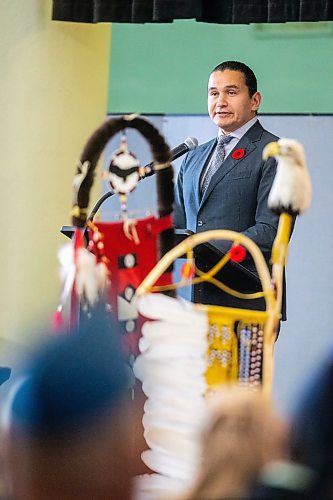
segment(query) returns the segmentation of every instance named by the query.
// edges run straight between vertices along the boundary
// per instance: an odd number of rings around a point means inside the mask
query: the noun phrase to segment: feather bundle
[[[141,456],[145,463],[155,474],[139,476],[136,480],[135,500],[155,500],[170,499],[184,494],[188,489],[199,466],[200,458],[200,440],[201,424],[205,411],[205,400],[206,382],[205,378],[207,342],[208,318],[204,312],[194,310],[193,304],[159,294],[151,294],[139,298],[138,305],[140,313],[153,321],[146,321],[143,327],[139,347],[141,352],[134,364],[134,373],[142,382],[142,388],[147,397],[144,408],[144,436],[150,449],[144,451]]]

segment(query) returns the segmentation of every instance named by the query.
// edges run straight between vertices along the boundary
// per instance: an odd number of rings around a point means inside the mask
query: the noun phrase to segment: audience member
[[[256,485],[249,496],[249,500],[269,499],[294,500],[324,500],[333,498],[333,429],[332,425],[333,419],[333,355],[326,359],[310,378],[302,392],[295,414],[292,420],[290,436],[290,460],[283,462],[271,462],[263,469]]]
[[[70,337],[61,335],[49,344],[40,349],[29,359],[20,375],[15,381],[8,399],[4,424],[3,443],[5,474],[11,499],[16,500],[68,500],[72,499],[93,500],[129,499],[131,495],[131,479],[136,473],[136,455],[133,445],[132,437],[138,424],[129,395],[128,378],[115,328],[99,316],[89,321]]]
[[[273,460],[284,458],[287,454],[287,433],[285,424],[266,401],[261,393],[239,388],[231,388],[222,390],[214,395],[208,422],[202,438],[203,446],[201,471],[192,492],[187,498],[191,500],[206,500],[240,498],[244,498],[252,485],[256,480],[260,471],[265,464]]]
[[[292,459],[296,462],[311,469],[314,473],[313,498],[320,499],[333,499],[333,353],[331,352],[329,357],[323,361],[320,367],[311,377],[303,392],[296,412],[292,422],[291,441],[291,449]]]
[[[7,367],[0,367],[0,386],[10,378],[11,373],[11,369]]]

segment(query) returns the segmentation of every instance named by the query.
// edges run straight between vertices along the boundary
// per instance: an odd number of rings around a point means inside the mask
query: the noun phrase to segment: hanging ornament
[[[133,153],[129,152],[125,133],[123,133],[121,139],[120,149],[112,155],[108,169],[107,179],[113,191],[118,194],[120,198],[121,208],[122,212],[126,215],[127,209],[127,195],[135,189],[140,179],[139,167],[139,163],[136,157]]]

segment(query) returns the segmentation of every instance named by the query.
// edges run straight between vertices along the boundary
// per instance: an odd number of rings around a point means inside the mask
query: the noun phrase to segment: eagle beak
[[[272,142],[268,144],[264,148],[262,156],[265,161],[270,157],[274,157],[280,153],[280,147],[278,143],[279,142]]]

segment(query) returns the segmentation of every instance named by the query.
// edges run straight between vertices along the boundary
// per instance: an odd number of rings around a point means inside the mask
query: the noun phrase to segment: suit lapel
[[[263,129],[261,125],[258,120],[240,140],[235,147],[228,156],[221,166],[213,176],[209,185],[207,188],[201,201],[201,205],[206,201],[217,184],[232,170],[243,162],[249,162],[252,151],[256,149],[256,142],[260,141],[262,135]],[[245,154],[242,158],[236,159],[232,157],[233,152],[241,148],[245,150]]]
[[[197,205],[197,209],[199,207],[200,203],[201,196],[200,191],[200,182],[202,171],[206,167],[208,159],[210,156],[212,151],[216,144],[216,138],[206,144],[202,149],[203,149],[200,155],[195,155],[196,159],[195,163],[193,165],[193,173],[192,177],[193,187],[193,192],[195,193],[195,197]]]

